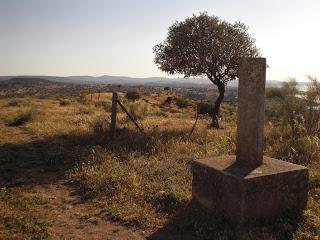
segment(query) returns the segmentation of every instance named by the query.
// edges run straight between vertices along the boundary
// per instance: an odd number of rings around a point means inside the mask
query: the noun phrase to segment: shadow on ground
[[[65,177],[66,173],[77,165],[87,160],[95,146],[101,146],[116,155],[123,156],[118,159],[125,160],[125,156],[133,152],[139,152],[146,155],[152,154],[156,147],[159,140],[164,142],[173,139],[184,139],[186,135],[178,131],[170,131],[154,132],[142,134],[133,130],[123,129],[119,129],[113,141],[111,143],[107,133],[103,136],[97,136],[93,134],[79,134],[59,135],[21,144],[8,144],[0,145],[0,187],[30,186],[53,183]],[[298,220],[287,220],[278,219],[274,224],[241,231],[235,230],[226,223],[223,218],[217,217],[208,213],[194,202],[191,202],[177,207],[175,215],[166,225],[150,235],[148,239],[152,240],[163,239],[187,240],[202,239],[291,239],[294,232],[298,224]],[[167,213],[166,204],[160,204],[164,208],[159,210]]]
[[[0,186],[6,186],[6,187],[27,185],[46,184],[64,177],[66,172],[85,161],[87,161],[94,148],[101,146],[106,150],[119,157],[119,161],[125,161],[129,153],[138,152],[145,155],[150,155],[156,150],[156,146],[159,140],[163,142],[168,141],[173,138],[180,139],[184,138],[186,134],[180,131],[151,131],[147,133],[140,133],[134,130],[124,129],[117,129],[116,135],[111,142],[107,132],[98,135],[89,133],[85,134],[79,133],[52,136],[38,140],[19,144],[4,144],[0,145]]]
[[[223,217],[216,216],[204,209],[196,203],[192,201],[185,208],[180,210],[167,224],[150,235],[147,239],[150,240],[204,240],[209,239],[222,240],[241,240],[270,239],[287,240],[292,239],[295,232],[301,219],[301,217],[291,215],[283,216],[273,222],[265,223],[257,223],[250,226],[239,229],[236,227],[229,225]]]

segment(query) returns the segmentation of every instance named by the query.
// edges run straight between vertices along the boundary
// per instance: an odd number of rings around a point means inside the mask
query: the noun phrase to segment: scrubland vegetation
[[[316,80],[305,95],[300,96],[293,81],[278,89],[268,89],[267,100],[265,132],[265,155],[308,166],[310,170],[310,183],[308,208],[301,219],[278,219],[273,223],[263,227],[258,226],[245,232],[235,232],[221,220],[207,215],[191,201],[191,165],[193,159],[235,153],[236,121],[236,107],[228,104],[221,105],[221,129],[215,130],[208,128],[211,120],[210,116],[201,116],[195,130],[190,137],[190,132],[195,119],[195,100],[185,99],[170,95],[165,91],[161,94],[147,94],[129,101],[124,94],[120,94],[120,100],[144,129],[144,133],[139,132],[118,107],[117,132],[111,142],[108,135],[111,94],[107,93],[88,95],[83,94],[78,97],[55,99],[20,98],[16,99],[0,99],[0,128],[2,136],[0,140],[0,184],[0,239],[45,239],[51,236],[53,214],[48,212],[53,206],[44,211],[42,206],[47,205],[49,199],[36,192],[36,186],[43,183],[50,176],[52,185],[58,179],[67,179],[89,209],[85,214],[115,222],[147,235],[154,239],[318,239],[320,232],[320,155],[319,128],[320,114],[315,105],[320,97],[320,87]],[[201,111],[208,112],[208,106],[204,104]]]

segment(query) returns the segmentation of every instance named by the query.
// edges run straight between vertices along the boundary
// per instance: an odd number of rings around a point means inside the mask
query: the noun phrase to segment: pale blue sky
[[[167,76],[158,70],[153,61],[152,47],[157,43],[165,39],[168,27],[176,20],[182,20],[197,12],[206,11],[230,22],[241,21],[250,26],[250,32],[257,40],[257,44],[266,58],[270,67],[267,72],[267,79],[283,80],[290,76],[294,76],[303,81],[306,74],[316,75],[320,77],[320,0],[314,0],[175,0],[4,0],[0,0],[0,75],[57,75],[61,76],[76,75],[123,75],[136,77]]]

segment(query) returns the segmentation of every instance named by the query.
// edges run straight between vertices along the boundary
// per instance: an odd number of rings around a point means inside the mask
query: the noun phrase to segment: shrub
[[[110,112],[111,110],[111,103],[107,101],[95,101],[94,103],[95,107],[99,108],[103,108],[106,112]]]
[[[170,105],[171,104],[173,100],[172,97],[167,97],[165,101],[162,103],[165,105]]]
[[[92,128],[94,135],[103,135],[108,131],[109,127],[109,120],[102,116],[101,116],[97,118],[90,124],[91,129]]]
[[[170,89],[170,87],[164,87],[165,92],[166,91],[169,91]]]
[[[306,135],[297,137],[292,137],[291,132],[289,127],[285,128],[283,126],[277,127],[272,126],[266,129],[266,149],[269,155],[273,156],[272,157],[294,163],[306,165],[310,163],[319,161],[320,155],[320,139],[316,136],[310,136]]]
[[[81,93],[78,97],[77,100],[80,104],[87,105],[89,104],[89,100],[87,98],[85,94]]]
[[[71,104],[71,101],[68,99],[61,99],[59,100],[60,106],[66,106]]]
[[[148,114],[149,110],[149,106],[147,104],[143,103],[138,104],[136,103],[131,103],[127,105],[127,109],[130,114],[132,115],[135,120],[143,120]]]
[[[280,142],[272,147],[272,153],[273,157],[290,162],[298,164],[302,164],[306,165],[319,159],[319,150],[320,150],[317,142],[320,140],[315,141],[315,139],[308,137],[301,137],[303,138],[293,139],[288,141],[282,142]]]
[[[281,88],[271,88],[267,89],[267,94],[266,119],[278,121],[281,125],[290,127],[292,136],[294,136],[300,133],[300,127],[303,122],[303,114],[304,108],[302,99],[298,97],[300,93],[297,87],[297,82],[291,78],[289,82],[285,82]]]
[[[138,91],[134,90],[132,91],[130,91],[125,94],[125,96],[128,100],[135,101],[140,99],[141,97],[140,93]]]
[[[207,114],[211,116],[212,116],[213,110],[213,104],[208,102],[202,102],[198,104],[197,107],[198,114],[202,115],[206,115]]]
[[[189,106],[190,105],[188,101],[186,100],[188,99],[183,98],[179,98],[178,100],[177,98],[176,105],[180,108],[185,108]]]
[[[31,108],[27,110],[19,113],[11,120],[10,119],[9,125],[12,126],[19,126],[25,124],[26,122],[30,122],[34,117],[35,113],[35,110],[32,108]]]

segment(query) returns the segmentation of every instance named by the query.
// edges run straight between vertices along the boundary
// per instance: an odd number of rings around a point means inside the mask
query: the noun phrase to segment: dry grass
[[[20,189],[12,189],[0,188],[0,239],[45,239],[49,236],[48,227],[48,220],[44,213],[39,213],[36,209],[36,204],[45,204],[46,200],[35,194],[29,191],[23,191]]]
[[[70,181],[78,184],[81,188],[80,194],[91,204],[96,207],[96,215],[113,220],[137,229],[158,229],[173,221],[176,231],[188,232],[197,239],[230,239],[236,234],[238,239],[282,239],[278,236],[294,236],[294,239],[317,239],[320,224],[319,201],[320,192],[319,146],[317,138],[303,138],[292,143],[276,130],[267,125],[265,154],[290,161],[308,165],[311,170],[311,176],[308,208],[299,226],[293,221],[280,220],[273,225],[262,228],[253,229],[246,233],[235,233],[223,223],[209,217],[195,210],[191,204],[191,161],[196,158],[235,153],[235,112],[233,107],[228,105],[223,106],[222,130],[208,130],[209,119],[201,119],[191,139],[188,138],[194,119],[193,108],[181,110],[175,106],[167,107],[160,106],[166,96],[141,96],[151,102],[150,106],[139,122],[146,129],[144,134],[139,133],[131,123],[127,121],[125,115],[119,110],[117,134],[111,143],[108,138],[108,107],[96,103],[98,95],[94,93],[92,102],[86,100],[86,105],[71,99],[70,104],[61,107],[59,100],[21,99],[18,105],[10,107],[9,99],[0,100],[0,129],[4,136],[0,139],[2,163],[8,169],[15,161],[17,168],[21,167],[16,157],[25,156],[26,151],[31,151],[25,159],[27,165],[41,164],[64,169]],[[31,102],[39,114],[36,119],[21,126],[10,128],[5,123],[14,115],[28,107]],[[27,236],[31,230],[26,232],[21,231],[18,223],[14,221],[11,229],[3,224],[4,218],[0,216],[0,230],[9,235],[14,229]],[[39,234],[46,234],[47,225],[43,223],[41,216],[35,216],[36,225],[40,222]],[[101,93],[99,101],[110,103],[111,95]],[[33,219],[33,213],[17,207],[16,212],[22,212]],[[9,198],[2,198],[0,204],[11,204]],[[9,143],[15,145],[15,150],[6,147]],[[20,196],[18,192],[13,191],[11,196]],[[28,144],[28,150],[24,149],[24,144]],[[146,101],[140,100],[136,104]]]

